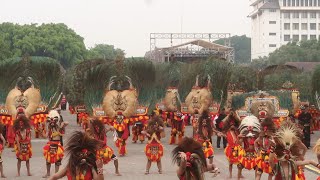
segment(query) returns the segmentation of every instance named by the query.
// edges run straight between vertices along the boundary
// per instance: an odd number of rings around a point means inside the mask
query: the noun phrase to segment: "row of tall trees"
[[[241,35],[243,36],[233,36],[229,38],[232,47],[234,48],[235,58],[235,63],[238,64],[249,64],[251,61],[251,38],[250,38],[245,35]],[[222,45],[224,45],[225,39],[220,39],[214,42]]]
[[[61,23],[57,24],[49,23],[51,24],[41,24],[21,25],[10,23],[2,23],[0,26],[0,60],[3,60],[16,57],[21,57],[27,55],[31,56],[50,57],[58,60],[62,64],[64,68],[69,68],[77,62],[85,59],[94,58],[114,59],[117,56],[124,56],[124,51],[120,49],[116,49],[113,45],[99,44],[92,48],[87,50],[84,43],[84,38],[79,35],[73,30],[64,24]]]

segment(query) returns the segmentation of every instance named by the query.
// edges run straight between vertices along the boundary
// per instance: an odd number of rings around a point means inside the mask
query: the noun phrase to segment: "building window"
[[[306,12],[302,12],[301,16],[303,17],[301,18],[308,18],[308,13]]]
[[[276,9],[269,9],[269,12],[276,12]]]
[[[283,0],[283,6],[286,6],[286,0]]]
[[[290,23],[284,23],[284,30],[290,30]]]
[[[284,35],[284,41],[290,41],[290,35]]]
[[[318,6],[320,6],[320,0],[318,0]]]
[[[313,0],[309,0],[309,6],[313,6]]]
[[[316,23],[310,23],[310,30],[316,30]]]
[[[304,41],[308,40],[308,35],[301,35],[301,40]]]
[[[291,13],[287,12],[285,13],[284,14],[284,18],[286,19],[290,19],[290,14]]]
[[[310,18],[314,18],[312,19],[316,18],[316,14],[317,13],[314,12],[310,13]]]
[[[293,35],[292,38],[292,40],[296,42],[299,41],[299,35]]]
[[[310,35],[310,40],[316,40],[316,35]]]
[[[308,6],[308,0],[305,0],[305,6]]]
[[[287,5],[290,6],[291,6],[291,0],[288,0]]]
[[[303,5],[304,7],[304,0],[299,1],[302,3],[300,3],[302,7]]]
[[[269,36],[276,36],[276,33],[269,33]]]
[[[292,6],[295,6],[295,0],[292,0]]]
[[[293,12],[293,18],[299,18],[299,12],[295,12],[294,14]]]
[[[299,23],[293,23],[293,30],[299,30]]]
[[[317,6],[317,0],[314,0],[314,6]]]
[[[307,23],[302,23],[301,25],[301,29],[304,30],[308,30],[308,26]]]
[[[269,21],[269,24],[276,24],[276,21]]]
[[[269,44],[269,47],[276,47],[276,44]]]
[[[299,6],[300,4],[300,0],[297,0],[296,2],[296,6]]]

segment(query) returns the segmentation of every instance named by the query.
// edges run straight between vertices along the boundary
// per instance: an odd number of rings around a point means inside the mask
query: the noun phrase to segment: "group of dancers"
[[[208,112],[204,111],[201,115],[195,115],[193,119],[193,137],[183,137],[176,142],[177,146],[172,152],[172,160],[178,165],[177,174],[178,178],[184,180],[203,180],[205,171],[209,171],[216,174],[220,172],[213,160],[214,151],[212,145],[212,137],[214,133],[218,136],[226,138],[228,143],[225,152],[229,165],[229,174],[232,178],[232,173],[233,165],[236,165],[238,170],[237,179],[243,178],[242,173],[242,169],[255,170],[255,180],[260,180],[263,174],[267,174],[270,180],[274,177],[276,180],[287,179],[291,179],[298,180],[305,179],[303,171],[305,165],[310,164],[320,169],[320,164],[313,161],[303,159],[308,148],[301,141],[302,132],[299,126],[291,121],[283,121],[280,128],[276,128],[271,118],[267,117],[261,121],[252,115],[241,120],[232,109],[219,125],[221,130],[218,131],[213,124]],[[113,126],[105,125],[100,119],[94,118],[89,119],[89,126],[83,131],[77,131],[73,133],[64,147],[62,139],[68,122],[61,121],[61,116],[57,110],[51,110],[48,115],[47,120],[47,131],[48,143],[44,146],[43,151],[47,169],[47,173],[42,177],[52,179],[58,179],[66,176],[70,179],[104,179],[103,174],[103,165],[113,161],[116,175],[120,175],[118,159],[113,150],[108,146],[106,133],[110,131],[117,133],[124,133],[117,128],[124,118],[119,113]],[[161,159],[164,154],[164,150],[161,140],[165,136],[163,119],[157,113],[153,113],[148,122],[146,127],[141,132],[148,140],[145,149],[145,154],[147,158],[145,175],[149,174],[150,167],[153,162],[157,164],[158,172],[162,175],[162,168]],[[23,114],[18,114],[17,119],[14,121],[13,128],[15,132],[15,148],[17,161],[18,176],[20,176],[21,161],[26,161],[27,175],[31,176],[29,159],[32,157],[31,138],[31,128],[29,119]],[[66,152],[69,156],[67,166],[59,171],[59,166]],[[0,169],[1,177],[5,177],[2,165],[2,160],[0,157]],[[51,164],[55,164],[55,174],[50,176]],[[0,139],[5,142],[4,136],[0,135]],[[2,144],[1,150],[3,150],[4,144]],[[116,136],[121,139],[122,136]]]
[[[246,169],[255,171],[255,180],[261,179],[262,175],[266,174],[270,180],[274,178],[275,180],[288,179],[300,180],[305,179],[304,172],[304,165],[310,164],[320,169],[320,165],[314,161],[304,159],[307,149],[305,145],[301,142],[302,131],[299,126],[291,121],[283,121],[280,128],[276,128],[272,118],[259,119],[254,116],[250,116],[241,120],[232,109],[219,125],[219,130],[214,126],[210,117],[206,110],[201,114],[195,114],[193,118],[193,138],[185,137],[179,138],[176,142],[177,146],[172,152],[172,159],[178,166],[177,173],[178,179],[189,179],[200,180],[204,179],[204,173],[208,171],[217,175],[219,171],[218,167],[213,161],[214,150],[212,146],[212,137],[214,134],[227,139],[227,145],[225,149],[225,154],[229,164],[229,175],[232,179],[232,174],[233,164],[238,168],[237,179],[243,179],[242,170]],[[156,112],[149,118],[147,126],[140,132],[149,139],[145,147],[145,154],[147,158],[146,170],[145,175],[149,174],[150,167],[153,162],[157,164],[159,173],[162,174],[162,168],[161,159],[163,155],[163,146],[160,139],[164,137],[164,123],[162,118]],[[95,139],[103,143],[96,151],[96,159],[98,163],[101,159],[101,164],[105,164],[114,159],[115,173],[119,175],[118,161],[111,148],[107,146],[106,139],[106,131],[112,131],[119,133],[118,127],[123,117],[119,114],[115,121],[114,125],[107,128],[99,119],[90,120],[90,124],[86,134]],[[171,123],[172,129],[171,136],[178,131],[184,132],[184,129],[179,129],[180,125]],[[60,173],[52,177],[61,177]],[[117,145],[120,154],[121,147]],[[178,118],[173,120],[179,121]]]
[[[61,164],[61,161],[64,155],[63,140],[64,129],[68,124],[67,122],[63,122],[62,117],[57,110],[52,110],[48,115],[47,119],[48,125],[47,137],[49,141],[43,148],[43,154],[46,162],[47,172],[45,176],[42,177],[46,178],[50,176],[51,164],[55,164],[55,172],[58,172]],[[17,176],[20,176],[21,162],[26,161],[27,175],[31,177],[30,166],[30,158],[32,158],[32,147],[31,143],[32,133],[30,121],[25,115],[24,113],[19,113],[17,117],[13,124],[13,129],[15,133],[14,144],[14,149],[16,154],[17,162]],[[6,141],[1,133],[0,136],[2,142],[0,146],[1,154],[6,144]],[[1,177],[4,178],[7,177],[4,175],[2,163],[2,157],[0,161],[0,169]],[[1,123],[0,128],[0,133],[5,128]]]

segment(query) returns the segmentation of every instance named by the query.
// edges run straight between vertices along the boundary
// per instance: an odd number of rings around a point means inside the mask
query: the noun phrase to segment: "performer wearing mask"
[[[128,126],[129,120],[125,118],[121,112],[118,112],[116,118],[113,123],[113,126],[116,132],[115,134],[117,139],[115,142],[117,148],[120,156],[125,156],[127,152],[126,145],[126,140],[127,140],[129,135],[129,131]]]
[[[161,160],[164,151],[163,146],[160,140],[161,140],[161,136],[164,130],[164,124],[162,120],[158,117],[156,116],[149,120],[146,130],[147,131],[143,131],[143,135],[144,133],[148,138],[148,142],[145,148],[145,153],[148,160],[147,161],[146,170],[145,175],[149,174],[149,172],[152,162],[156,162],[158,167],[158,170],[159,174],[162,174],[162,167]]]
[[[46,178],[50,176],[50,174],[51,164],[55,164],[55,172],[56,174],[59,170],[60,165],[61,167],[61,162],[64,155],[64,149],[62,145],[61,144],[61,139],[62,135],[61,132],[61,128],[58,123],[59,123],[60,119],[60,114],[55,110],[51,110],[48,115],[47,119],[48,125],[48,132],[47,136],[49,140],[49,142],[44,146],[43,151],[44,157],[46,161],[47,172],[45,176],[42,178]]]
[[[21,163],[22,161],[26,161],[27,172],[28,176],[31,176],[30,168],[30,164],[29,160],[32,156],[31,139],[31,125],[30,127],[29,119],[24,115],[18,115],[17,119],[14,121],[13,128],[15,131],[15,146],[16,156],[18,160],[17,164],[18,172],[17,176],[20,176]]]
[[[303,172],[299,171],[299,166],[312,165],[320,169],[320,165],[313,161],[307,160],[301,160],[305,158],[300,156],[303,151],[303,147],[299,144],[299,138],[297,134],[298,131],[296,126],[292,123],[284,123],[286,124],[281,124],[280,128],[276,132],[275,140],[276,146],[275,151],[270,153],[270,158],[269,162],[275,174],[275,180],[300,180],[305,179]]]
[[[101,142],[97,140],[92,138],[84,132],[76,131],[72,135],[67,143],[66,148],[67,153],[70,157],[65,168],[61,170],[48,179],[51,180],[56,180],[62,178],[66,176],[68,180],[80,179],[85,180],[104,180],[103,171],[103,164],[102,160],[96,159],[96,151],[102,146]]]
[[[192,138],[186,137],[185,136],[175,149],[173,149],[172,154],[173,163],[178,164],[177,175],[180,180],[204,180],[204,174],[205,172],[215,170],[215,167],[216,168],[214,164],[207,164],[205,156],[202,149],[202,145],[196,141]]]

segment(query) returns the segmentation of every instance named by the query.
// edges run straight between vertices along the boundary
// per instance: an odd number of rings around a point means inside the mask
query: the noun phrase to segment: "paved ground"
[[[175,174],[176,166],[171,163],[170,153],[174,146],[168,144],[169,130],[167,127],[166,132],[167,137],[162,141],[165,148],[164,157],[162,158],[163,168],[163,174],[158,174],[156,164],[153,164],[149,175],[144,175],[146,162],[146,158],[144,152],[145,143],[143,144],[133,144],[128,140],[128,156],[119,158],[121,176],[116,176],[114,173],[114,168],[112,162],[104,167],[106,179],[123,180],[165,180],[171,180],[178,179]],[[8,179],[39,180],[46,173],[45,165],[45,161],[42,155],[42,148],[47,141],[44,139],[36,139],[32,140],[33,152],[33,156],[31,160],[31,171],[33,175],[32,177],[26,176],[26,171],[24,163],[22,166],[21,177],[15,177],[16,173],[16,161],[15,153],[10,149],[4,149],[3,156],[4,171]],[[214,161],[221,170],[221,174],[215,177],[208,173],[206,175],[206,179],[215,179],[220,180],[227,179],[228,169],[228,165],[223,150],[215,149],[215,156]],[[65,120],[70,122],[70,126],[67,127],[67,132],[66,136],[69,136],[72,131],[79,130],[81,129],[76,124],[75,116],[71,115],[66,111],[62,114]],[[244,170],[243,175],[249,180],[254,180],[254,172]],[[306,176],[307,180],[314,180],[317,178],[316,174],[306,171]],[[117,152],[112,140],[112,132],[108,136],[108,144]],[[316,156],[308,149],[307,155],[307,159],[311,159],[316,160]],[[320,136],[320,132],[316,132],[312,137],[312,145]],[[191,136],[192,132],[190,127],[187,127],[186,134],[187,136]],[[234,166],[234,176],[236,173],[236,169]],[[213,138],[215,143],[217,138]],[[266,179],[265,174],[263,179]],[[66,164],[62,162],[64,166]]]

